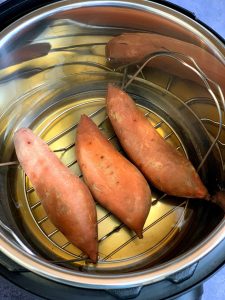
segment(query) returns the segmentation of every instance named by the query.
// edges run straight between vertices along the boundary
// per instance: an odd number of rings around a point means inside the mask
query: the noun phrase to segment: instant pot
[[[108,82],[122,86],[127,81],[127,90],[165,140],[173,145],[191,160],[211,195],[224,188],[225,133],[224,129],[225,53],[224,42],[221,37],[199,21],[190,13],[167,2],[145,1],[19,1],[8,0],[0,6],[1,25],[0,44],[0,177],[0,250],[1,274],[11,281],[33,293],[48,299],[127,299],[200,299],[203,291],[202,283],[225,263],[225,226],[224,213],[220,207],[206,200],[180,199],[163,195],[151,186],[153,197],[152,207],[144,228],[144,237],[141,241],[100,205],[96,205],[98,218],[99,259],[97,265],[85,260],[82,255],[49,220],[34,189],[18,163],[13,144],[13,133],[21,127],[29,127],[46,141],[50,147],[73,172],[82,177],[74,155],[74,138],[81,113],[89,115],[120,152],[120,146],[109,122],[105,108],[105,98]],[[145,32],[157,38],[156,51],[148,55],[145,60],[116,68],[105,58],[105,47],[110,39],[123,33],[134,33]],[[178,40],[180,47],[176,48]]]

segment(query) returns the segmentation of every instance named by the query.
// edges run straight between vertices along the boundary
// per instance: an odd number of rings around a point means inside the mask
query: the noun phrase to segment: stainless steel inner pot
[[[39,9],[17,21],[0,33],[0,155],[2,163],[0,169],[1,204],[0,221],[0,239],[1,251],[18,263],[32,271],[53,280],[72,285],[89,288],[125,288],[159,281],[197,261],[218,245],[225,237],[224,215],[220,208],[206,201],[182,199],[167,196],[162,199],[162,194],[151,186],[153,193],[153,205],[144,228],[144,239],[140,240],[112,215],[97,203],[99,250],[99,261],[97,266],[82,260],[82,253],[67,240],[53,225],[48,218],[29,180],[18,165],[12,140],[14,132],[21,127],[29,127],[42,137],[69,168],[83,178],[76,162],[74,140],[77,125],[81,114],[86,113],[92,118],[112,143],[121,151],[122,150],[108,120],[105,109],[105,96],[108,83],[123,84],[123,72],[112,68],[107,61],[105,55],[105,45],[112,37],[125,32],[147,32],[158,35],[159,41],[162,36],[171,37],[192,45],[193,51],[201,54],[194,62],[199,66],[210,56],[211,60],[204,64],[203,77],[215,81],[225,92],[225,52],[224,45],[206,29],[187,17],[171,9],[155,3],[142,1],[63,1]],[[163,137],[190,158],[197,169],[216,138],[220,125],[218,109],[206,84],[186,64],[170,58],[159,56],[152,65],[148,65],[134,78],[132,76],[140,66],[135,65],[129,68],[127,79],[133,79],[126,89]],[[223,124],[219,138],[200,170],[199,174],[211,193],[223,187],[224,180],[225,138]],[[223,113],[221,94],[210,81],[215,96],[219,103],[219,111]],[[172,69],[163,67],[165,62],[174,64]],[[171,53],[172,49],[164,49],[163,46],[157,50]],[[178,53],[185,54],[184,47]]]

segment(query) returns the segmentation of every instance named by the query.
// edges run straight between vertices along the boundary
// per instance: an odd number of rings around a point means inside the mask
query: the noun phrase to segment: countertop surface
[[[197,18],[205,23],[212,28],[218,33],[225,39],[225,0],[200,0],[196,1],[184,0],[169,0],[173,3],[185,8],[194,13]],[[204,291],[203,300],[225,300],[225,268],[223,268],[218,272],[204,284]],[[27,292],[16,286],[0,276],[0,300],[4,299],[5,300],[19,299],[28,300],[38,300],[43,299]],[[4,1],[0,0],[0,3]]]

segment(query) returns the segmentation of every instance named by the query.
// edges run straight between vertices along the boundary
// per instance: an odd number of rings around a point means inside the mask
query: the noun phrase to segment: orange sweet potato
[[[103,206],[115,215],[125,224],[131,229],[135,231],[140,238],[142,237],[142,230],[150,209],[151,201],[151,193],[147,182],[139,170],[116,150],[112,145],[103,135],[93,121],[83,114],[80,121],[77,129],[76,146],[76,151],[77,159],[85,180],[96,200]]]
[[[18,159],[23,169],[31,181],[35,189],[41,200],[43,206],[49,218],[52,222],[68,239],[72,243],[87,254],[93,262],[97,262],[97,221],[95,204],[91,194],[86,185],[65,166],[49,148],[46,143],[32,133],[31,129],[22,128],[15,133],[14,140],[15,148]]]
[[[122,146],[131,159],[142,172],[148,180],[152,182],[155,187],[169,195],[193,198],[207,198],[208,194],[207,190],[204,186],[190,161],[187,159],[172,146],[161,137],[156,130],[137,107],[129,95],[113,85],[109,85],[107,96],[107,110],[110,120]]]
[[[184,41],[167,36],[159,35],[161,34],[145,33],[125,33],[111,39],[106,46],[106,56],[112,66],[120,66],[120,65],[144,61],[151,53],[166,51],[182,53],[193,58],[202,70],[206,73],[208,77],[218,83],[225,93],[225,65],[213,54],[209,52],[206,45],[202,43],[201,47]],[[178,63],[174,60],[164,57],[160,57],[160,59],[152,60],[149,65],[183,78],[199,82],[199,83],[203,84],[194,72]]]

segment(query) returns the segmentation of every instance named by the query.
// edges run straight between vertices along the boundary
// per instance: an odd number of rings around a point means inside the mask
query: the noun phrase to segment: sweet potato
[[[188,159],[187,159],[172,146],[161,137],[156,130],[137,107],[129,95],[113,85],[109,85],[106,102],[108,115],[122,146],[131,159],[153,185],[162,191],[169,195],[193,198],[207,198],[208,194],[207,190],[204,186],[194,168]]]
[[[91,191],[94,197],[100,204],[111,212],[121,220],[126,225],[131,229],[135,231],[138,237],[142,238],[142,230],[150,209],[151,201],[151,193],[147,182],[139,170],[116,150],[110,142],[106,139],[92,120],[83,114],[80,121],[77,129],[76,146],[76,153],[77,159],[85,180]]]
[[[14,139],[15,149],[19,161],[23,169],[32,183],[36,191],[49,218],[52,222],[68,239],[72,243],[87,254],[93,262],[97,262],[97,221],[95,203],[89,190],[85,184],[67,168],[49,148],[46,143],[32,133],[31,129],[23,128],[15,132]]]
[[[206,73],[208,77],[218,83],[225,93],[225,66],[215,55],[210,53],[204,44],[200,47],[196,45],[174,38],[157,34],[149,33],[125,33],[111,39],[106,46],[106,56],[111,65],[115,66],[144,61],[151,53],[163,51],[168,51],[182,53],[193,58],[202,70]],[[182,78],[196,81],[204,85],[194,72],[185,67],[174,60],[165,57],[161,57],[157,60],[153,60],[148,64],[152,67],[155,67],[171,73]]]

